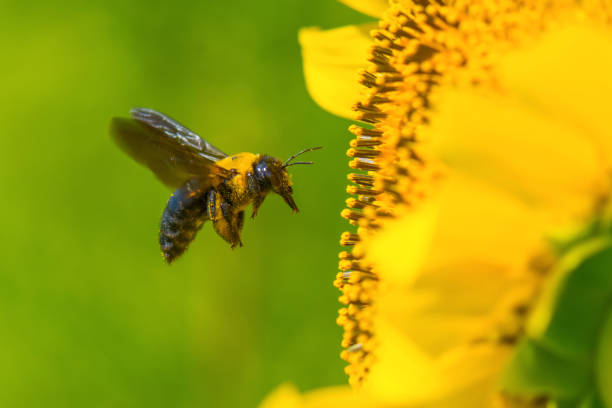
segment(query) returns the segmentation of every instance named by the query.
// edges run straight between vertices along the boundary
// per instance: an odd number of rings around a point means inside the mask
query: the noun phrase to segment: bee
[[[281,196],[294,213],[299,210],[292,196],[293,190],[287,167],[300,164],[314,164],[310,162],[291,162],[303,153],[322,148],[316,147],[305,149],[292,156],[284,162],[272,156],[245,152],[229,156],[173,119],[154,110],[142,108],[135,108],[130,111],[131,118],[114,117],[111,122],[110,132],[118,146],[139,163],[146,166],[167,186],[175,190],[169,199],[162,215],[159,233],[159,243],[164,258],[169,264],[185,252],[206,220],[211,220],[216,232],[233,247],[242,246],[241,233],[244,222],[244,209],[252,203],[251,219],[255,217],[267,194],[273,192]]]

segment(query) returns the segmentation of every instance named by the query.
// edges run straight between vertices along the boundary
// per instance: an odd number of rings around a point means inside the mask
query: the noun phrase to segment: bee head
[[[255,177],[262,191],[271,190],[280,195],[293,211],[297,213],[298,209],[292,197],[293,189],[292,191],[290,176],[286,168],[293,165],[300,164],[314,164],[311,162],[296,162],[290,163],[294,158],[308,151],[320,149],[322,147],[314,147],[302,151],[292,156],[283,163],[279,159],[265,155],[254,165]]]

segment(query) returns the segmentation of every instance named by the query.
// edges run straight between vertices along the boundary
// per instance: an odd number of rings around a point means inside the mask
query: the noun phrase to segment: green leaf
[[[554,350],[570,359],[585,362],[592,361],[598,339],[599,330],[608,313],[608,305],[612,296],[612,248],[606,240],[593,240],[568,253],[552,277],[542,301],[537,307],[528,324],[528,336],[537,339],[540,344],[545,344],[547,349]]]
[[[502,378],[503,389],[524,396],[551,395],[563,400],[576,400],[589,386],[592,381],[591,376],[591,368],[589,364],[569,360],[546,348],[532,339],[526,339],[518,346],[511,362],[507,368]]]
[[[589,241],[567,253],[550,278],[544,295],[530,318],[526,338],[517,346],[515,353],[502,378],[502,387],[509,392],[527,396],[548,395],[554,399],[559,407],[602,408],[612,408],[612,318],[610,314],[612,299],[612,247],[606,238]]]
[[[607,319],[603,325],[601,330],[596,358],[597,358],[596,367],[597,385],[603,401],[602,406],[608,407],[612,407],[612,305],[609,304]]]

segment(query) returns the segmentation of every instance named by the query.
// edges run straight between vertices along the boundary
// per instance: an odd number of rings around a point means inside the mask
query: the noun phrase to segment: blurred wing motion
[[[204,140],[196,134],[172,119],[154,110],[141,108],[131,109],[131,119],[114,117],[111,123],[111,133],[115,141],[124,151],[138,162],[150,168],[165,185],[176,188],[195,175],[203,179],[212,172],[226,177],[228,171],[213,163],[228,156],[225,153]]]

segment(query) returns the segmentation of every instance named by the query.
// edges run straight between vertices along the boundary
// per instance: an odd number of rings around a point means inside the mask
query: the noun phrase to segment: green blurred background
[[[0,134],[0,224],[0,407],[251,407],[281,382],[292,381],[302,390],[346,382],[339,354],[340,329],[335,326],[338,292],[331,285],[336,269],[339,234],[346,226],[339,216],[345,196],[347,123],[321,110],[309,99],[303,79],[297,33],[299,27],[316,25],[326,28],[368,20],[333,0],[294,1],[215,1],[1,2]],[[227,152],[263,152],[284,158],[304,147],[324,144],[325,150],[310,154],[317,166],[293,168],[296,201],[302,211],[294,216],[278,196],[268,198],[255,221],[246,220],[243,248],[233,251],[206,224],[186,255],[169,268],[162,260],[157,244],[158,222],[170,191],[113,145],[106,131],[110,117],[127,114],[131,106],[150,107],[170,114]]]

